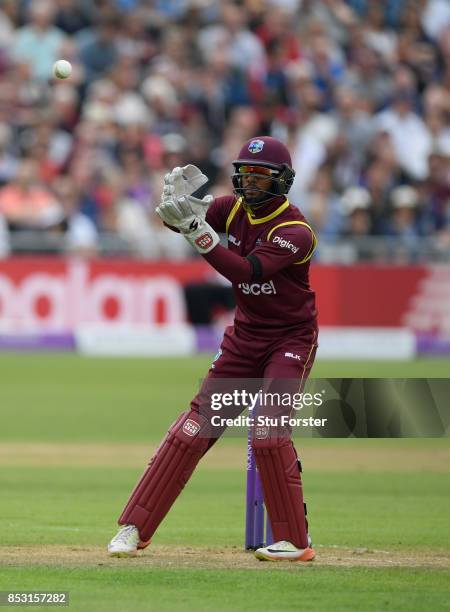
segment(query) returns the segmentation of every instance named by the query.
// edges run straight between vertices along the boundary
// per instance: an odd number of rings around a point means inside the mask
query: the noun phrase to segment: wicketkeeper
[[[205,386],[219,379],[286,379],[299,381],[297,390],[302,390],[313,363],[317,346],[317,329],[315,296],[309,285],[309,264],[316,245],[314,232],[298,208],[288,201],[287,196],[295,175],[289,152],[282,142],[262,135],[245,143],[233,165],[234,171],[231,177],[234,196],[198,199],[191,195],[208,180],[194,165],[176,168],[166,176],[161,202],[156,211],[166,225],[179,231],[210,265],[232,282],[237,305],[233,326],[226,329],[219,353],[200,392],[192,401],[189,410],[181,414],[169,430],[132,494],[119,519],[120,529],[108,546],[109,554],[116,556],[135,555],[138,549],[145,548],[205,453],[211,448],[218,436],[209,435],[211,425],[201,407]],[[309,535],[302,489],[301,466],[290,436],[276,431],[253,435],[252,445],[264,492],[264,499],[272,528],[274,544],[259,548],[255,553],[259,559],[311,561],[314,557]],[[227,236],[228,249],[219,243],[219,232]],[[291,407],[285,407],[285,414],[291,414]]]

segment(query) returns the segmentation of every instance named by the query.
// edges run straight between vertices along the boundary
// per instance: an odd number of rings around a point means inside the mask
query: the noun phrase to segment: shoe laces
[[[291,542],[285,541],[280,541],[273,544],[268,547],[271,551],[293,552],[294,552],[298,550]]]
[[[134,533],[135,527],[136,526],[130,525],[125,525],[118,533],[115,537],[114,539],[115,541],[126,542],[130,536]]]

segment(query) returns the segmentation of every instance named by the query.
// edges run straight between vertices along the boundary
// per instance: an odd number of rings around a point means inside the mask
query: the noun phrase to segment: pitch
[[[304,483],[317,559],[312,565],[260,563],[243,551],[245,466],[245,440],[229,439],[221,441],[204,460],[144,555],[134,559],[108,559],[104,547],[115,530],[115,522],[129,491],[168,425],[194,394],[210,360],[206,357],[182,360],[142,360],[84,359],[72,356],[5,356],[0,357],[0,510],[0,590],[69,590],[71,610],[290,610],[305,606],[313,610],[379,610],[385,608],[400,610],[444,609],[448,604],[448,571],[450,567],[448,512],[450,497],[450,445],[448,439],[374,440],[306,439],[297,443],[304,465]],[[410,363],[318,362],[312,371],[314,376],[448,376],[449,361],[417,361]]]

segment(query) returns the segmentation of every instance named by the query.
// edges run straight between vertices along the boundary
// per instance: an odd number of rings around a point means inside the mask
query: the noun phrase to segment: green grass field
[[[304,466],[304,485],[317,558],[313,564],[263,564],[242,550],[244,533],[245,441],[240,439],[221,440],[204,460],[144,554],[135,559],[108,559],[104,546],[116,530],[115,522],[131,489],[167,427],[188,404],[208,366],[209,358],[146,360],[85,359],[67,355],[10,355],[0,355],[0,590],[70,590],[70,609],[91,611],[166,610],[292,610],[306,607],[311,610],[442,610],[449,609],[450,537],[448,526],[450,499],[450,448],[449,439],[364,440],[305,439],[297,444]],[[427,360],[408,363],[317,362],[313,376],[449,377],[449,361]]]

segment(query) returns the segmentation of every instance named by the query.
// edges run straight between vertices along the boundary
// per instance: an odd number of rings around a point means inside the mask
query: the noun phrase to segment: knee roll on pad
[[[209,423],[204,417],[193,411],[182,414],[171,427],[163,441],[150,461],[147,468],[133,492],[119,520],[119,524],[133,524],[138,528],[141,540],[145,541],[149,540],[188,481],[201,457],[211,445],[211,441],[207,436]]]
[[[252,445],[258,470],[262,481],[265,502],[270,519],[274,541],[286,540],[301,548],[308,547],[307,527],[300,469],[296,452],[291,441],[287,439],[272,439],[263,440],[253,439]]]

